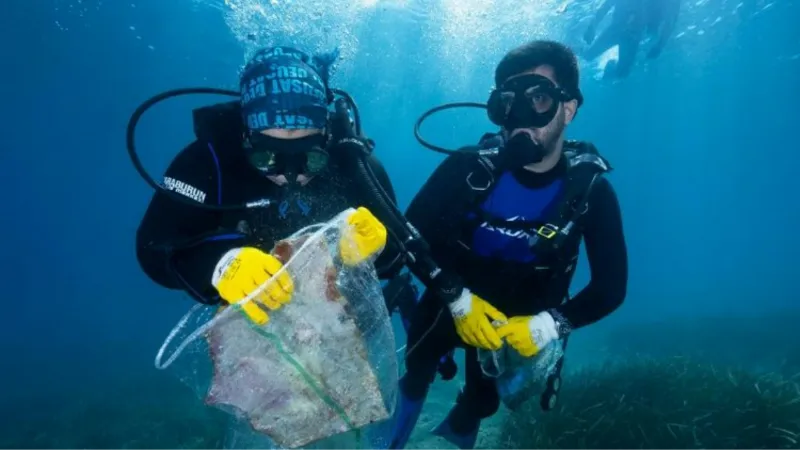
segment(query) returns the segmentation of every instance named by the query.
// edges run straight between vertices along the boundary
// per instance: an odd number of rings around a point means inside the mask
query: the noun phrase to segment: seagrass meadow
[[[503,425],[502,439],[497,447],[510,448],[797,448],[800,440],[800,377],[789,377],[776,373],[758,375],[688,357],[659,358],[642,357],[630,361],[613,363],[572,373],[563,387],[560,406],[549,413],[540,413],[533,402],[511,415]]]
[[[507,416],[496,444],[503,448],[800,448],[800,342],[794,327],[798,319],[797,313],[743,319],[703,317],[690,321],[639,324],[615,329],[609,336],[604,350],[612,355],[601,362],[569,371],[565,376],[558,408],[548,413],[540,412],[535,402],[525,405],[523,409]]]
[[[477,446],[483,448],[800,448],[800,342],[792,328],[800,319],[799,314],[787,313],[751,320],[700,318],[694,321],[650,323],[615,327],[602,338],[569,352],[559,403],[553,411],[543,413],[536,397],[513,413],[502,407],[496,416],[484,422]],[[16,409],[0,411],[4,419],[0,424],[0,448],[220,448],[225,446],[228,421],[223,412],[204,406],[191,390],[171,376],[146,366],[100,376],[91,389],[80,391],[71,390],[22,405]],[[430,429],[445,416],[456,395],[460,383],[436,381],[408,448],[453,448],[447,442],[430,434]],[[600,355],[591,363],[581,363],[587,353]],[[671,342],[663,338],[679,328]]]

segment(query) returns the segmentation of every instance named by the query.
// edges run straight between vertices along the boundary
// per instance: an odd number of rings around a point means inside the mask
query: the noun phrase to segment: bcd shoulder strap
[[[477,157],[469,164],[470,170],[466,176],[466,182],[469,188],[465,200],[465,206],[469,208],[480,204],[490,194],[495,183],[502,171],[496,160],[499,153],[499,149],[503,144],[501,136],[495,133],[486,133],[481,139],[479,145],[462,148],[460,152],[477,154]]]
[[[542,222],[535,230],[530,241],[531,247],[549,247],[555,250],[562,248],[583,215],[588,211],[589,205],[588,201],[593,188],[601,177],[612,169],[607,160],[601,156],[594,145],[588,142],[564,141],[564,153],[569,165],[564,183],[564,192],[560,205],[556,210],[551,218],[543,218]]]
[[[522,230],[531,231],[531,246],[560,249],[570,235],[581,216],[588,211],[588,199],[595,184],[603,174],[612,170],[607,160],[601,156],[593,144],[579,141],[564,141],[564,153],[569,165],[564,183],[564,192],[559,207],[554,210],[552,216],[533,221],[509,221],[483,214],[475,220],[485,221],[494,226],[500,226],[510,230]],[[480,145],[468,148],[479,155],[472,165],[472,171],[466,175],[466,182],[469,188],[462,208],[455,208],[463,215],[471,211],[478,213],[475,209],[488,197],[502,171],[497,165],[494,150],[501,142],[496,135],[484,135]]]

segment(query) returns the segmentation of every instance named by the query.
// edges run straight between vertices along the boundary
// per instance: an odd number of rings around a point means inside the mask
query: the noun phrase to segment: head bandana
[[[250,60],[243,71],[240,79],[241,105],[243,120],[251,132],[258,132],[269,129],[320,129],[325,128],[328,113],[327,88],[312,58],[308,55],[288,47],[276,47],[260,51]]]

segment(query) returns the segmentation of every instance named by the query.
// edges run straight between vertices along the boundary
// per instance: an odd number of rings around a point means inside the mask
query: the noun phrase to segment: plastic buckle
[[[551,239],[557,234],[558,230],[555,226],[549,224],[545,224],[538,228],[536,231],[537,234],[547,239]]]

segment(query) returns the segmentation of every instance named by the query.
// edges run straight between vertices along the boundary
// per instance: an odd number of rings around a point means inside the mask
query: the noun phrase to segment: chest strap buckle
[[[547,239],[552,239],[559,232],[558,228],[554,225],[548,224],[544,224],[535,230],[536,234]]]

